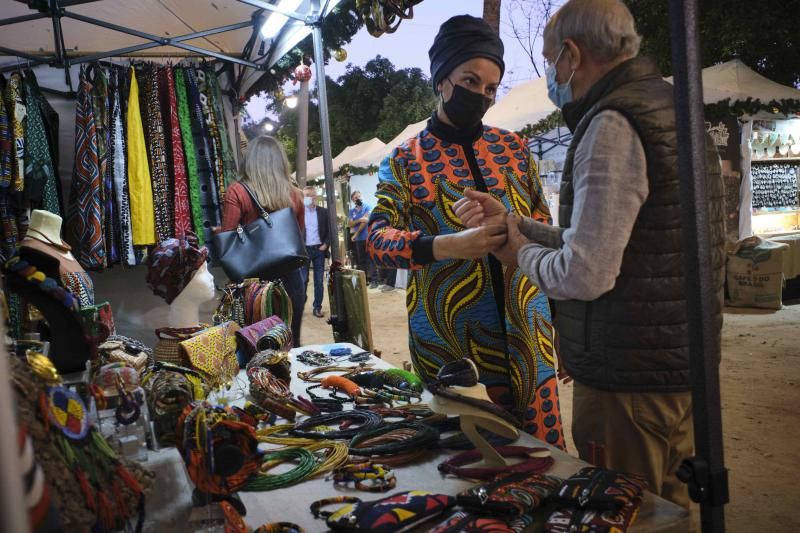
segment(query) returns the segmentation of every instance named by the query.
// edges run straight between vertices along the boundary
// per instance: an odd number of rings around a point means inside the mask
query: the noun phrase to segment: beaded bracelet
[[[291,436],[316,439],[348,439],[353,437],[360,431],[377,428],[383,424],[383,419],[378,415],[369,411],[361,410],[353,410],[334,413],[323,414],[310,417],[294,427],[290,432]],[[347,421],[360,423],[360,426],[328,431],[316,431],[310,428],[321,426],[328,426],[337,421]]]
[[[300,362],[306,365],[315,367],[332,365],[333,359],[324,353],[311,350],[306,350],[297,355],[296,359]]]
[[[370,462],[351,465],[347,465],[336,469],[333,473],[333,478],[334,484],[345,484],[353,482],[356,489],[371,492],[385,492],[396,487],[397,480],[392,471],[391,467]]]
[[[499,474],[516,472],[539,473],[546,472],[553,465],[554,460],[550,454],[544,457],[532,457],[531,454],[550,451],[545,448],[534,448],[519,446],[500,446],[493,448],[503,457],[528,458],[520,463],[498,467],[482,467],[464,468],[463,465],[470,464],[481,460],[482,456],[479,450],[470,450],[456,455],[438,465],[438,470],[443,474],[450,473],[458,477],[481,480],[486,480],[494,478]]]
[[[326,519],[332,515],[333,511],[322,511],[321,508],[326,506],[345,503],[355,504],[361,502],[360,498],[348,496],[339,496],[335,497],[326,498],[313,502],[310,506],[310,510],[314,518],[322,518]]]
[[[439,432],[430,426],[416,422],[399,422],[368,430],[364,430],[355,435],[349,444],[350,452],[355,455],[369,456],[380,455],[393,455],[403,453],[415,449],[425,449],[439,440]],[[372,438],[388,434],[403,429],[412,431],[409,438],[393,442],[365,447],[362,443]]]

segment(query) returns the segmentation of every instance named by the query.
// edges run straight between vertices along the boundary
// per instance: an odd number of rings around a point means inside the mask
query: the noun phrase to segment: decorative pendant
[[[66,437],[72,440],[82,440],[87,436],[89,428],[89,420],[88,411],[81,397],[75,392],[63,386],[57,386],[48,388],[48,417],[52,424],[59,428]]]

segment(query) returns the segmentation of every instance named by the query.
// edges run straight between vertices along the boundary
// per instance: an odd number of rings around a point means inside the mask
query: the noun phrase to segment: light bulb
[[[286,98],[285,102],[288,108],[293,109],[297,107],[298,103],[298,99],[295,95],[290,97]]]

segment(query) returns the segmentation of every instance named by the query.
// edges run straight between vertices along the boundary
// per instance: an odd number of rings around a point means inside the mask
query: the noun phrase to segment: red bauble
[[[301,82],[305,82],[310,80],[312,76],[312,72],[310,66],[300,64],[294,71],[294,76],[296,80]]]

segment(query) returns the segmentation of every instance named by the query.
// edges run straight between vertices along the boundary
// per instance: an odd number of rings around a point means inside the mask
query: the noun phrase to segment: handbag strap
[[[246,191],[251,199],[253,203],[259,211],[262,218],[269,222],[270,220],[269,213],[262,207],[257,198],[255,194],[252,190],[247,184],[242,181],[238,182],[243,186]]]

